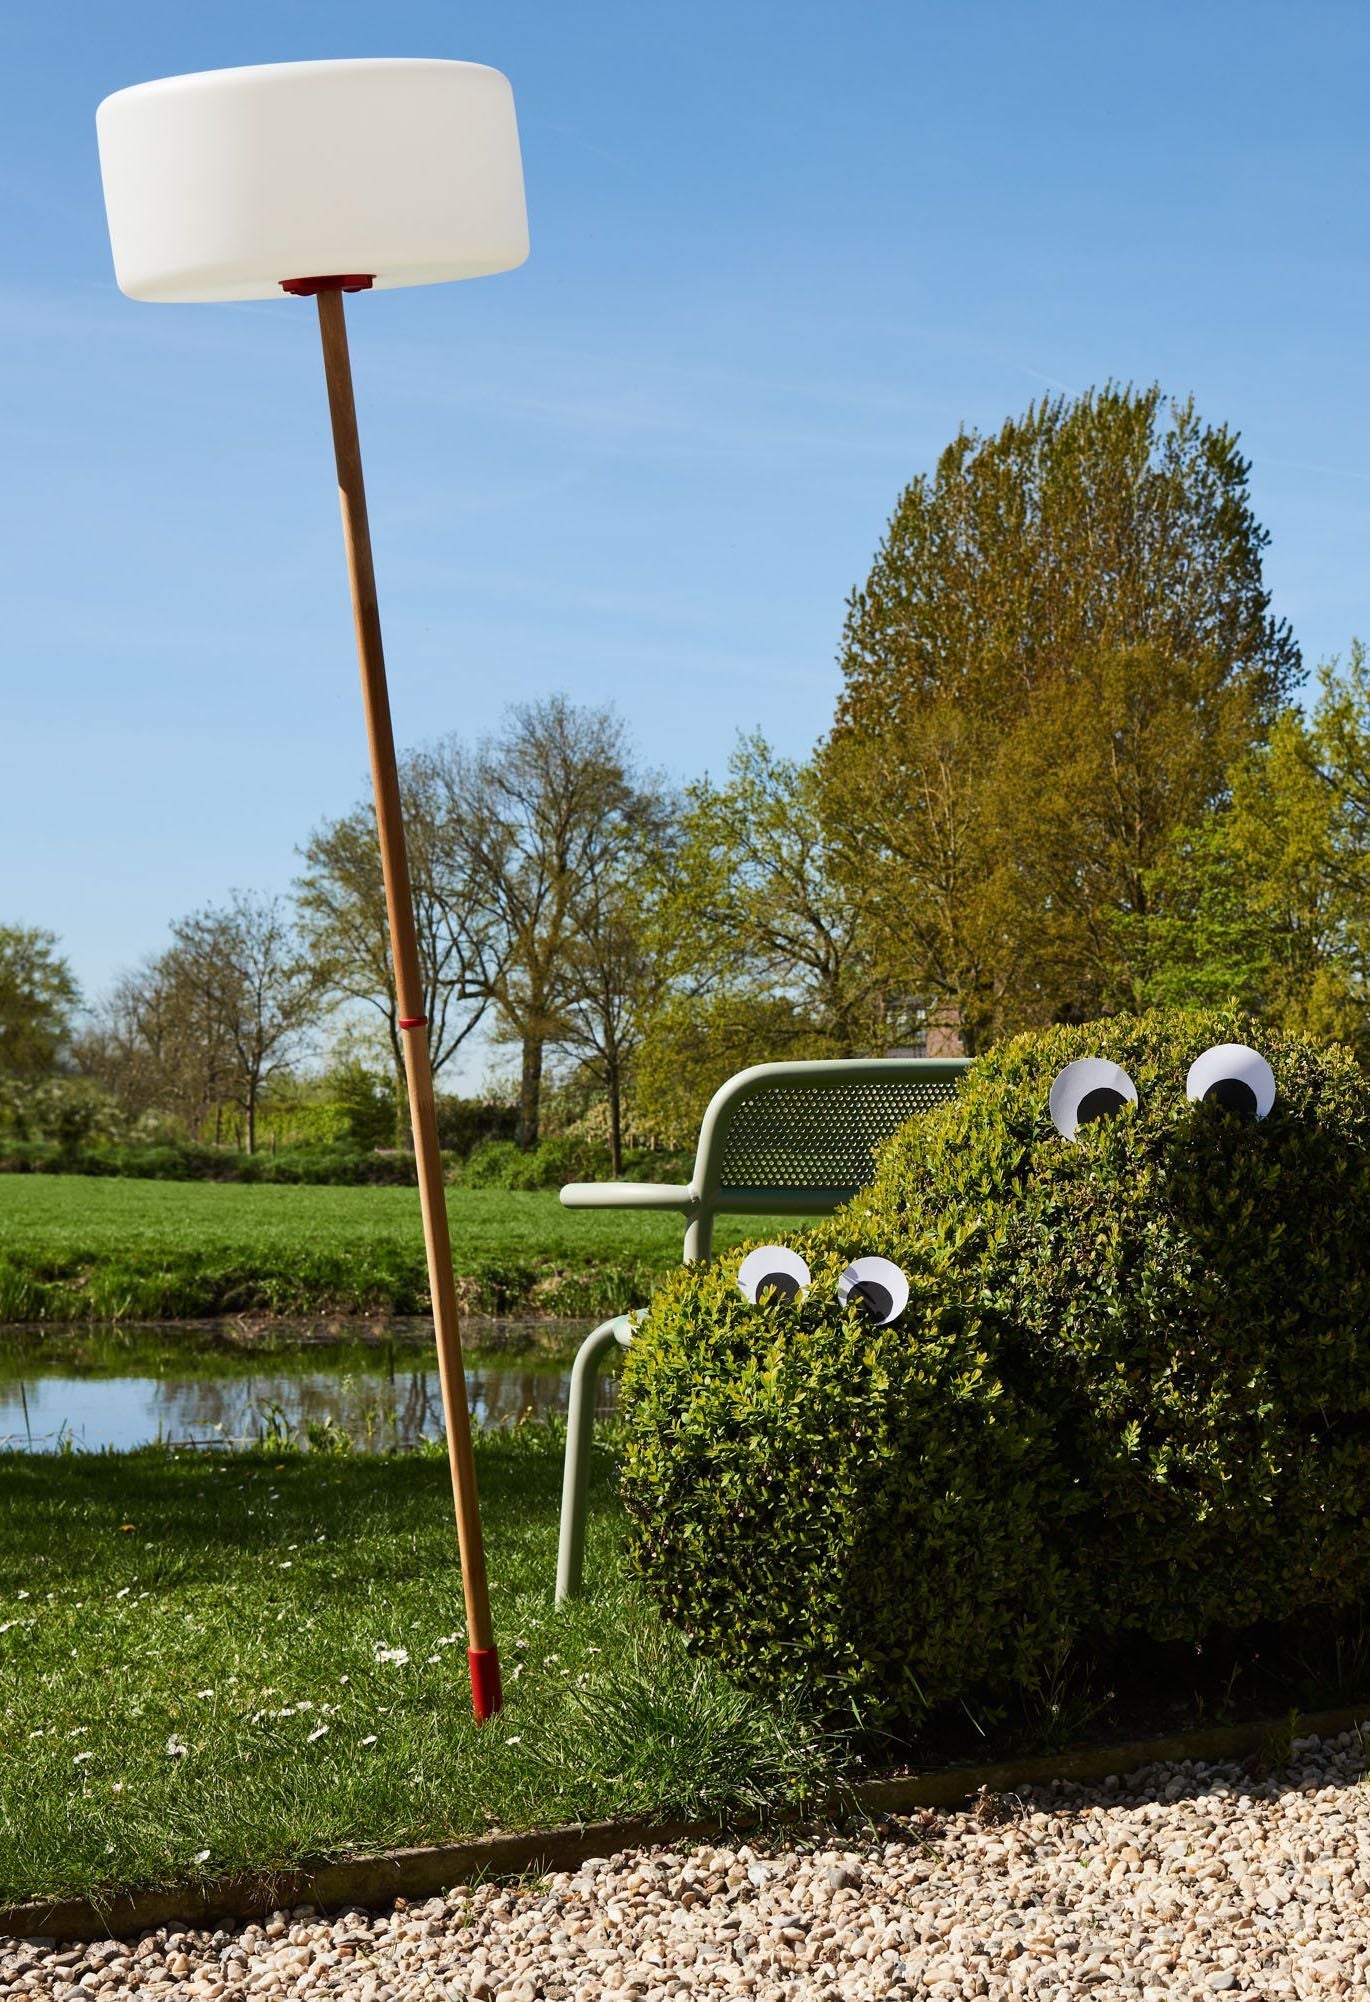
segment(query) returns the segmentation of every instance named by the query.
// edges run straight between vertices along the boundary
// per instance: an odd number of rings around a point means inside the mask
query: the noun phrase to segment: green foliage
[[[611,1151],[602,1141],[577,1133],[568,1133],[543,1140],[535,1150],[523,1151],[511,1140],[491,1140],[474,1150],[461,1172],[461,1182],[468,1188],[527,1191],[556,1190],[573,1181],[604,1181],[612,1178]],[[638,1181],[672,1181],[685,1164],[676,1156],[646,1149],[626,1149],[618,1179]]]
[[[70,1033],[71,1018],[80,1000],[79,991],[67,962],[56,953],[56,935],[40,929],[17,926],[0,926],[0,1074],[21,1078],[41,1077],[51,1071]]]
[[[1356,642],[1345,665],[1333,660],[1319,671],[1319,696],[1310,713],[1290,709],[1277,719],[1267,743],[1240,761],[1231,774],[1230,798],[1177,842],[1151,879],[1149,912],[1131,926],[1128,947],[1136,965],[1138,991],[1148,999],[1192,1001],[1235,996],[1250,1000],[1266,1018],[1284,1028],[1346,1042],[1365,1065],[1370,1056],[1370,669],[1363,646]]]
[[[803,1303],[749,1305],[736,1289],[736,1253],[663,1286],[626,1362],[623,1384],[630,1431],[624,1482],[638,1565],[666,1609],[700,1645],[747,1680],[799,1687],[826,1712],[906,1724],[953,1700],[998,1702],[1036,1687],[1071,1650],[1090,1660],[1127,1645],[1201,1642],[1219,1632],[1334,1613],[1365,1597],[1370,1577],[1364,1526],[1370,1507],[1370,1237],[1366,1230],[1370,1090],[1349,1056],[1225,1013],[1175,1011],[1026,1035],[979,1060],[956,1101],[910,1125],[884,1149],[873,1185],[832,1219],[795,1239],[814,1276]],[[1273,1065],[1279,1096],[1261,1123],[1185,1098],[1187,1068],[1204,1049],[1229,1040],[1253,1043]],[[1140,1104],[1063,1140],[1047,1113],[1051,1082],[1065,1064],[1084,1055],[1114,1058],[1134,1079]],[[839,1271],[866,1252],[893,1259],[909,1276],[911,1303],[893,1327],[876,1329],[835,1301]]]
[[[478,1147],[490,1141],[512,1140],[516,1137],[519,1117],[519,1106],[484,1098],[468,1098],[442,1094],[437,1100],[438,1137],[444,1151],[465,1159]]]
[[[869,885],[842,876],[824,822],[816,767],[781,757],[757,734],[739,740],[722,787],[703,780],[688,789],[677,841],[659,861],[651,924],[664,976],[639,1054],[633,1106],[636,1123],[674,1146],[693,1139],[712,1091],[747,1063],[787,1057],[851,1055],[890,1039],[870,951]]]
[[[831,1042],[800,1009],[793,997],[761,994],[734,987],[699,996],[678,992],[665,1000],[654,1013],[637,1064],[634,1097],[634,1120],[668,1148],[693,1150],[705,1110],[713,1094],[737,1072],[755,1063],[786,1059],[826,1058],[837,1054]]]
[[[60,1149],[71,1149],[84,1144],[113,1144],[127,1139],[134,1125],[112,1094],[89,1078],[49,1077],[34,1081],[0,1076],[0,1148],[5,1140],[47,1142]]]
[[[355,1056],[335,1061],[321,1077],[304,1081],[291,1078],[273,1086],[261,1103],[258,1115],[259,1134],[287,1144],[360,1152],[393,1147],[396,1135],[396,1102],[393,1076],[379,1074]]]

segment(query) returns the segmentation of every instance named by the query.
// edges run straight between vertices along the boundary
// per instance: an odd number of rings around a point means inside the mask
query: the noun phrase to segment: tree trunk
[[[611,1174],[616,1179],[620,1178],[622,1171],[622,1099],[620,1075],[616,1065],[610,1068],[607,1078],[610,1128],[609,1137],[611,1160]]]
[[[250,1083],[248,1088],[245,1107],[246,1117],[246,1151],[250,1157],[255,1153],[256,1127],[256,1083]]]
[[[540,1106],[540,1094],[543,1060],[543,1044],[540,1036],[528,1036],[523,1040],[518,1143],[521,1149],[529,1152],[537,1146],[539,1138]]]

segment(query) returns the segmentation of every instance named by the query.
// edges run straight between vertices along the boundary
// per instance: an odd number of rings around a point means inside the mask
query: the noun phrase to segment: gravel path
[[[629,1852],[518,1889],[489,1885],[376,1915],[353,1910],[328,1922],[303,1909],[236,1932],[152,1932],[136,1943],[72,1947],[0,1942],[0,1995],[15,1999],[90,1995],[313,1996],[383,2002],[425,1995],[457,2002],[660,2001],[675,1997],[750,1997],[756,2002],[980,1997],[1156,1998],[1365,1996],[1370,1993],[1370,1789],[1358,1734],[1330,1741],[1296,1740],[1287,1771],[1258,1783],[1235,1766],[1154,1766],[1091,1790],[1061,1785],[981,1802],[962,1814],[901,1817],[856,1846],[772,1845]]]

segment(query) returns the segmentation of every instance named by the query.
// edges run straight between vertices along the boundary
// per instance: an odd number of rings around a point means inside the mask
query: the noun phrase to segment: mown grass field
[[[247,1313],[287,1316],[322,1312],[403,1315],[425,1312],[428,1294],[417,1193],[413,1189],[160,1182],[89,1177],[0,1175],[0,1321],[188,1319]],[[628,1310],[680,1257],[684,1223],[670,1215],[563,1210],[555,1193],[454,1189],[448,1192],[456,1273],[466,1311],[487,1314],[600,1315]],[[720,1245],[767,1231],[766,1222],[740,1219],[717,1230]],[[793,1229],[789,1219],[772,1221],[772,1230]]]
[[[619,1569],[621,1527],[607,1450],[595,1470],[588,1599],[560,1612],[552,1604],[561,1441],[559,1429],[528,1426],[475,1440],[496,1627],[505,1675],[505,1711],[486,1728],[473,1725],[445,1456],[425,1451],[382,1459],[276,1450],[235,1455],[0,1455],[0,1899],[186,1880],[324,1855],[628,1812],[685,1812],[810,1802],[832,1781],[829,1747],[810,1731],[697,1664]]]

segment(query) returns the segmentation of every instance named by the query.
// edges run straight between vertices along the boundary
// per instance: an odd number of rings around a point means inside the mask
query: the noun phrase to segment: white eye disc
[[[1272,1108],[1277,1093],[1274,1075],[1266,1059],[1250,1047],[1237,1044],[1223,1044],[1208,1049],[1190,1067],[1185,1084],[1189,1100],[1216,1102],[1228,1110],[1263,1119]]]
[[[1136,1088],[1127,1071],[1112,1061],[1086,1057],[1064,1067],[1052,1083],[1049,1102],[1050,1115],[1057,1130],[1067,1139],[1075,1139],[1080,1126],[1100,1118],[1110,1117],[1128,1102],[1137,1103]]]
[[[754,1250],[747,1255],[739,1268],[737,1283],[744,1296],[755,1304],[768,1294],[789,1302],[795,1300],[811,1283],[811,1274],[806,1262],[798,1253],[787,1247],[768,1245]]]
[[[838,1283],[838,1299],[841,1306],[856,1305],[877,1325],[885,1325],[897,1319],[909,1301],[909,1285],[905,1273],[891,1260],[868,1254],[857,1259],[844,1270]]]

